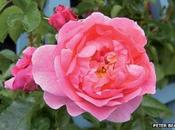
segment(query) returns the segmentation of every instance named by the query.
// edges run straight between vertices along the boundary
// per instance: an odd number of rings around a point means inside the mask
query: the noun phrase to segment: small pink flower
[[[16,65],[13,67],[12,68],[11,72],[14,77],[5,82],[5,87],[12,90],[22,90],[27,92],[36,90],[37,89],[37,85],[35,83],[33,79],[32,72],[32,66],[31,61],[32,55],[35,50],[35,48],[31,47],[26,48],[23,52],[23,57],[17,61]]]
[[[55,12],[49,19],[49,24],[53,26],[56,30],[58,30],[67,22],[71,20],[77,20],[77,17],[75,13],[69,8],[62,5],[60,5],[56,7]]]
[[[44,100],[52,109],[57,109],[64,105],[66,105],[68,113],[73,116],[81,115],[81,113],[88,112],[101,121],[103,120],[107,120],[115,122],[124,122],[129,120],[132,113],[136,110],[140,103],[144,94],[155,94],[156,79],[154,65],[150,62],[148,57],[144,48],[147,42],[144,32],[134,21],[127,18],[121,18],[117,17],[112,19],[100,13],[93,13],[85,19],[74,21],[70,21],[63,26],[60,30],[57,39],[57,45],[46,45],[38,48],[35,52],[32,59],[34,80],[40,85],[44,92]]]

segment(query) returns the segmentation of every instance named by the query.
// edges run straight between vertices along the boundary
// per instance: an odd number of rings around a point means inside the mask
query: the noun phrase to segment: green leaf
[[[147,0],[147,1],[152,3],[154,4],[158,1],[156,0]]]
[[[132,126],[132,130],[145,130],[145,123],[142,121],[144,120],[138,119],[137,120],[133,122]]]
[[[13,65],[14,67],[14,64],[11,64],[7,70],[3,72],[2,76],[3,78],[3,80],[5,80],[9,78],[10,76],[11,78],[11,69]]]
[[[14,42],[16,42],[22,32],[24,32],[24,28],[23,27],[22,22],[24,15],[22,11],[20,14],[15,14],[8,17],[7,22],[7,23],[9,27],[9,34],[11,38]]]
[[[4,87],[3,86],[3,77],[4,76],[0,75],[0,88]]]
[[[0,62],[0,72],[4,73],[9,67],[11,65],[11,61],[5,57],[1,55],[0,56],[0,61],[4,61],[2,62]]]
[[[156,73],[157,81],[158,81],[164,78],[165,75],[164,74],[162,67],[159,65],[158,65],[154,68],[156,69]]]
[[[56,39],[54,34],[48,33],[50,34],[47,34],[45,35],[45,39],[48,45],[49,44],[55,44],[56,43]]]
[[[79,14],[81,15],[85,13],[89,13],[87,12],[90,11],[94,10],[95,6],[96,8],[95,2],[89,1],[82,1],[82,2],[78,4],[77,9]]]
[[[170,109],[169,109],[163,104],[156,99],[150,96],[144,96],[144,98],[142,102],[142,106],[146,114],[150,115],[148,116],[157,117],[168,117],[172,114],[171,113]]]
[[[7,109],[2,112],[1,111],[0,118],[0,123],[1,121],[0,129],[3,130],[30,130],[30,122],[31,114],[33,110],[33,103],[28,101],[14,101]]]
[[[42,10],[46,2],[46,0],[36,0],[40,9]]]
[[[120,128],[115,130],[155,130],[153,129],[158,130],[159,130],[161,129],[152,128],[152,124],[154,123],[158,123],[157,122],[154,117],[146,115],[145,114],[144,110],[141,106],[137,109],[138,110],[134,112],[132,117],[131,120],[130,120],[127,122],[122,123],[120,127],[118,127]]]
[[[21,12],[16,14],[10,15],[7,20],[7,23],[10,28],[14,28],[12,27],[17,26],[15,25],[21,23],[22,20],[24,16],[23,17],[24,14],[22,10],[21,11]],[[22,28],[22,27],[21,26],[21,28]]]
[[[96,4],[99,6],[103,6],[104,4],[104,0],[95,0]]]
[[[120,5],[114,5],[112,8],[111,12],[111,16],[112,18],[117,16],[120,11],[122,8]]]
[[[164,78],[160,80],[157,82],[157,84],[158,88],[162,89],[164,87],[168,84],[168,78]]]
[[[158,61],[157,51],[155,47],[150,45],[148,47],[148,52],[150,57],[153,61],[157,63]]]
[[[1,51],[0,50],[0,55],[4,56],[5,58],[11,60],[12,61],[16,61],[17,60],[17,56],[13,51],[6,49]]]
[[[6,49],[1,51],[0,52],[0,61],[4,61],[2,62],[0,62],[0,71],[2,72],[2,76],[4,80],[10,76],[10,69],[13,61],[14,63],[17,59],[17,56],[16,55],[13,51]]]
[[[14,22],[19,21],[21,21],[23,25],[25,30],[28,32],[30,32],[37,28],[40,24],[41,20],[41,15],[39,10],[38,7],[37,3],[31,0],[13,0],[13,3],[17,6],[21,8],[23,12],[23,15],[18,15],[14,16],[11,18],[12,20],[11,24],[9,21],[9,25],[13,26],[14,24]]]
[[[173,57],[170,57],[170,61],[168,62],[171,62],[167,64],[165,70],[165,74],[168,75],[174,75],[175,73],[175,68],[174,70],[175,66],[174,68],[175,64],[175,53]]]
[[[30,6],[27,7],[27,9],[25,9],[24,13],[24,17],[22,21],[24,26],[24,28],[27,32],[31,32],[32,31],[38,27],[41,21],[41,16],[40,12],[37,7],[37,3],[35,2],[31,2]]]
[[[40,24],[32,33],[35,38],[32,39],[37,39],[32,42],[38,45],[38,43],[42,43],[45,42],[50,44],[51,43],[55,43],[56,39],[55,38],[55,33],[56,33],[54,29],[49,25],[47,20],[42,20]],[[38,39],[40,40],[37,40]]]
[[[6,92],[4,88],[0,88],[0,113],[4,111],[12,102],[12,101],[9,97],[5,97],[2,93],[3,90],[5,92],[3,93],[8,93],[7,89]],[[1,85],[1,87],[2,87],[2,86]]]
[[[7,22],[8,17],[12,16],[12,15],[21,13],[21,10],[16,6],[12,6],[7,8],[0,14],[0,42],[3,42],[6,37],[8,33],[8,28],[9,30]]]
[[[59,128],[61,130],[67,130],[68,125],[70,121],[70,117],[67,112],[65,107],[62,107],[62,108],[58,110],[55,114],[56,114],[56,120],[57,128]]]
[[[159,128],[157,129],[152,127],[153,122],[154,123],[158,123],[152,118],[148,117],[140,117],[139,119],[139,117],[133,121],[132,124],[132,126],[128,129],[131,130],[161,130]]]
[[[15,93],[12,91],[5,89],[1,89],[0,94],[0,96],[2,96],[6,98],[14,98],[15,97]],[[3,80],[3,78],[0,79]]]
[[[174,52],[174,48],[172,44],[171,43],[168,43],[164,44],[167,49],[172,53]]]
[[[32,32],[35,34],[45,35],[49,33],[56,33],[54,29],[48,24],[48,20],[43,20],[39,23],[41,24]]]
[[[50,124],[50,119],[46,117],[44,117],[40,115],[39,117],[35,117],[32,123],[32,125],[31,128],[32,126],[31,130],[49,130]],[[42,114],[41,112],[40,114]]]
[[[14,5],[18,6],[20,8],[25,11],[29,6],[31,4],[32,0],[12,0]]]
[[[5,0],[0,0],[0,11],[5,7],[8,2]]]
[[[12,40],[15,42],[17,41],[22,32],[24,32],[24,31],[23,27],[21,23],[15,23],[17,24],[9,29],[9,34]]]
[[[68,124],[67,129],[68,130],[82,130],[82,129],[78,127],[74,124]]]

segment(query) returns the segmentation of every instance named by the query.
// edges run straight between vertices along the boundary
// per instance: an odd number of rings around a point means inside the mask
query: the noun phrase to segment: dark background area
[[[7,49],[13,50],[15,53],[16,47],[16,46],[14,42],[13,42],[9,36],[5,39],[4,43],[0,43],[0,50]]]

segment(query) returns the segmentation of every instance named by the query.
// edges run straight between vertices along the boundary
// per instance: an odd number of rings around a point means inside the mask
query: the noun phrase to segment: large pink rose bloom
[[[13,66],[11,72],[14,77],[13,77],[5,82],[5,86],[7,89],[14,90],[22,90],[28,92],[33,91],[37,89],[37,86],[34,81],[32,73],[32,66],[31,61],[32,55],[35,50],[35,48],[31,47],[26,48],[23,52],[23,57],[20,59],[18,61],[14,67]]]
[[[129,120],[132,113],[136,110],[140,103],[144,94],[155,94],[155,86],[156,80],[154,66],[149,60],[149,59],[144,48],[147,42],[144,32],[137,24],[137,23],[127,18],[109,18],[100,13],[94,13],[85,19],[77,21],[71,21],[65,24],[61,29],[58,35],[57,41],[58,45],[46,45],[39,48],[35,51],[32,59],[34,80],[40,85],[44,92],[44,100],[52,109],[57,109],[64,105],[66,105],[68,113],[73,117],[85,112],[89,112],[99,120],[107,120],[115,122],[124,122]]]

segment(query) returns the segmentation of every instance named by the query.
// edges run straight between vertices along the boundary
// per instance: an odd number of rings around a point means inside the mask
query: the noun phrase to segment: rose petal
[[[36,83],[40,85],[43,90],[48,92],[59,96],[63,96],[64,94],[60,88],[60,87],[58,83],[54,68],[54,63],[53,65],[54,57],[54,51],[56,47],[56,45],[46,45],[38,48],[34,53],[32,58],[33,70],[33,76]]]
[[[44,99],[47,105],[54,109],[57,109],[61,107],[66,104],[67,100],[67,98],[65,97],[60,96],[56,96],[45,91],[44,94]]]
[[[71,74],[74,70],[76,66],[76,59],[77,61],[76,56],[71,62],[67,71],[66,75],[67,75]]]
[[[141,66],[135,64],[131,64],[127,66],[127,71],[128,69],[129,74],[131,74],[131,75],[136,77],[142,75],[140,74],[144,73],[144,68]]]
[[[140,55],[135,59],[134,60],[135,63],[139,65],[144,67],[145,69],[145,73],[144,80],[142,80],[142,84],[139,86],[143,89],[142,90],[141,94],[144,95],[145,93],[154,94],[155,94],[156,90],[156,75],[153,63],[149,62],[149,57],[145,54],[147,53],[143,53]]]
[[[119,98],[123,96],[123,94],[119,93],[119,94],[111,98],[105,99],[95,99],[89,96],[79,92],[77,92],[78,95],[89,102],[95,105],[96,106],[101,107],[105,105],[111,100]]]
[[[29,83],[33,81],[32,70],[32,66],[30,65],[26,68],[24,68],[19,71],[15,76],[15,79],[13,84],[13,88],[16,89],[22,89],[26,88],[27,89],[25,85],[29,86],[27,85],[31,84]],[[29,88],[28,88],[29,90],[31,89]]]
[[[69,100],[66,104],[67,109],[68,113],[72,116],[77,116],[85,112],[85,111],[78,106],[76,105],[74,101]]]
[[[84,25],[84,27],[87,27],[85,28],[83,29],[86,30],[93,26],[93,25],[104,24],[104,25],[110,20],[111,20],[109,17],[105,16],[101,13],[97,12],[92,13],[89,17],[85,18],[87,19],[83,19],[83,21],[82,21]]]
[[[75,48],[79,45],[77,44],[81,41],[83,34],[81,33],[77,33],[79,34],[75,34],[72,38],[71,40],[66,43],[66,48],[68,48],[72,50],[73,51],[75,51]]]
[[[72,50],[68,49],[62,49],[61,52],[61,62],[62,66],[65,71],[67,70],[70,63],[72,59],[73,54]]]
[[[124,89],[129,89],[130,87],[130,89],[134,87],[140,87],[140,86],[143,82],[145,79],[145,71],[143,67],[138,65],[131,64],[127,66],[127,69],[129,73],[127,78],[131,80],[127,81],[124,81],[124,84],[122,85]]]
[[[32,55],[36,49],[37,48],[31,47],[27,47],[23,52],[23,54],[28,56],[32,56]]]
[[[96,46],[94,46],[88,45],[90,46],[85,46],[78,54],[78,56],[83,58],[90,57],[94,55],[96,51]]]
[[[13,85],[15,78],[14,77],[10,79],[6,81],[5,81],[4,85],[5,83],[5,88],[12,90],[14,90]]]
[[[57,39],[59,40],[56,40],[60,42],[58,43],[65,43],[65,41],[67,41],[72,37],[78,33],[80,33],[82,30],[81,22],[75,21],[70,21],[68,22],[62,26],[62,27],[59,31],[59,35]]]
[[[56,74],[58,80],[56,81],[58,82],[60,87],[61,87],[60,90],[64,93],[65,93],[66,96],[75,101],[80,101],[80,99],[75,93],[75,89],[66,78],[64,75],[61,65],[60,60],[61,59],[57,56],[56,56],[54,61],[54,65]]]
[[[123,98],[123,100],[126,101],[124,102],[129,101],[134,98],[141,95],[141,93],[142,89],[141,88],[134,90],[134,91],[124,95]],[[125,92],[127,92],[126,89]]]
[[[64,105],[66,105],[68,113],[72,116],[77,116],[83,113],[85,111],[79,107],[72,101],[66,97],[58,96],[56,96],[47,92],[44,92],[44,99],[47,105],[54,109],[58,109]]]
[[[128,102],[124,104],[119,105],[113,113],[111,113],[111,115],[106,119],[113,122],[119,122],[119,123],[128,121],[129,119],[130,121],[131,113],[132,113],[136,110],[141,102],[142,98],[142,97],[139,96],[135,98]]]
[[[75,102],[77,105],[86,111],[90,113],[100,121],[104,120],[108,117],[109,117],[110,114],[114,111],[115,111],[116,107],[107,107],[109,106],[105,107],[107,106],[102,107],[98,107],[90,103],[84,102]]]
[[[117,29],[118,31],[118,29],[125,33],[131,38],[134,40],[135,44],[135,46],[140,46],[144,47],[146,45],[147,41],[146,37],[145,36],[144,32],[137,24],[137,23],[132,20],[131,20],[127,18],[122,18],[116,17],[118,18],[114,18],[110,21],[110,25],[111,25]]]
[[[149,74],[147,78],[143,83],[141,86],[142,86],[142,92],[141,93],[142,95],[146,93],[149,94],[155,94],[156,92],[156,76],[154,67],[153,63],[150,63],[148,69],[149,67],[149,73],[148,71]]]

